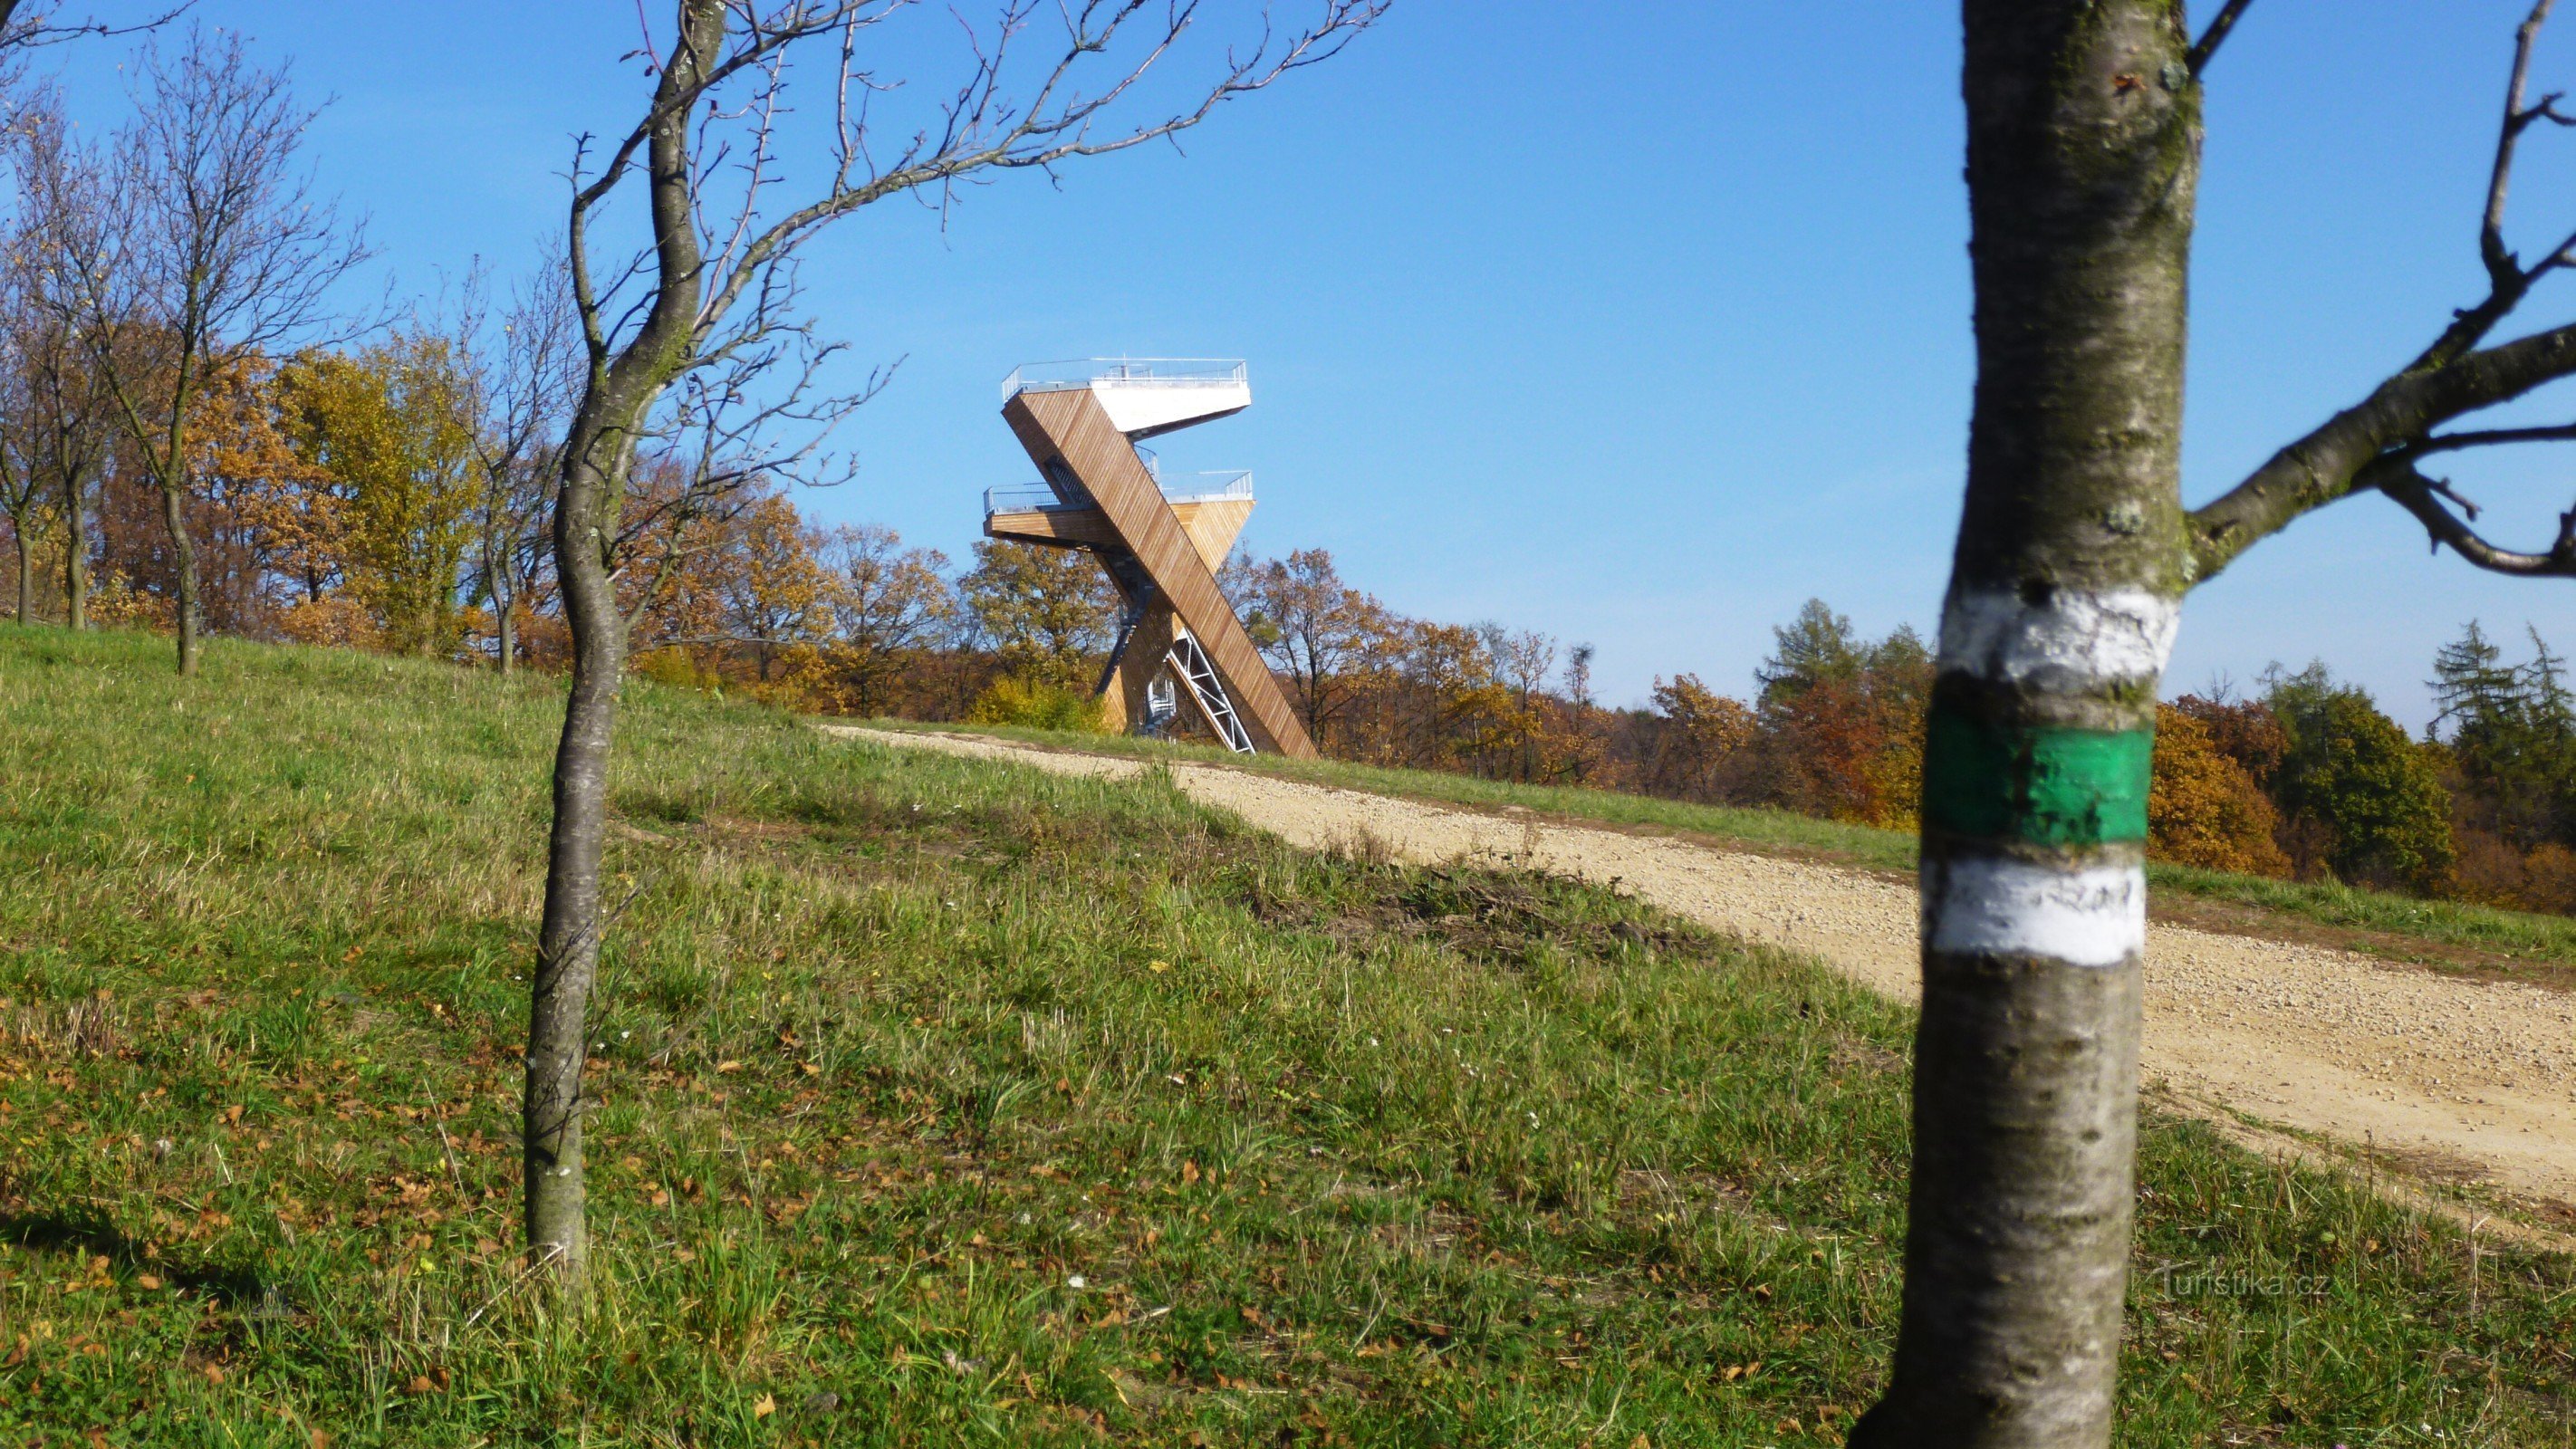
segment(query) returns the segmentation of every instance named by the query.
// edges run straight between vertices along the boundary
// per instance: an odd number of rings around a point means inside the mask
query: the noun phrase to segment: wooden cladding
[[[1220,674],[1257,747],[1297,757],[1313,757],[1315,749],[1267,665],[1219,591],[1210,566],[1145,467],[1130,439],[1116,429],[1091,390],[1016,393],[1004,406],[1004,417],[1044,476],[1059,464],[1081,483],[1119,544],[1131,552]]]

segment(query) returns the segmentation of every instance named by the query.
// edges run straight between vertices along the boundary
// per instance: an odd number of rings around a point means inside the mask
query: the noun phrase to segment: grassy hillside
[[[1346,788],[1486,809],[1517,807],[1572,822],[1649,830],[1846,862],[1863,868],[1912,872],[1917,861],[1913,833],[1823,820],[1779,810],[1700,805],[1604,790],[1515,784],[1441,772],[1386,768],[1339,761],[1234,756],[1211,746],[1022,729],[878,720],[877,727],[986,733],[1059,748],[1105,751],[1250,769]],[[2194,921],[2193,904],[2251,913],[2216,920],[2239,929],[2271,923],[2301,934],[2323,927],[2332,943],[2392,958],[2440,964],[2470,963],[2495,971],[2567,981],[2576,963],[2576,919],[2352,888],[2338,884],[2284,881],[2157,863],[2149,867],[2151,883],[2164,902]]]
[[[637,686],[625,722],[594,1122],[596,1310],[577,1325],[541,1313],[511,1257],[517,1040],[536,897],[555,686],[344,653],[214,644],[203,679],[173,679],[161,641],[0,631],[0,1308],[0,1443],[286,1445],[1794,1445],[1834,1443],[1873,1389],[1895,1312],[1907,1016],[1790,957],[1741,948],[1602,892],[1532,876],[1395,869],[1297,854],[1148,783],[1115,785],[824,740],[788,717]],[[2147,1131],[2124,1444],[2576,1444],[2576,1271],[2566,1259],[2486,1249],[2330,1177],[2264,1164],[2183,1123]]]

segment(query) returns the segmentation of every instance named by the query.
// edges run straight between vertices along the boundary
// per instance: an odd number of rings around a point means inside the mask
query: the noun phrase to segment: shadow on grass
[[[175,1287],[195,1291],[225,1306],[247,1305],[272,1311],[283,1305],[283,1290],[247,1268],[190,1268],[160,1259],[147,1259],[138,1244],[102,1216],[92,1213],[62,1212],[0,1213],[0,1241],[37,1251],[107,1259],[119,1273],[151,1272]]]

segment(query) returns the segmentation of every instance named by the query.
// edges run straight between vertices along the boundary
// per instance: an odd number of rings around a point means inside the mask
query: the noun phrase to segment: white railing
[[[1166,499],[1170,503],[1194,503],[1249,499],[1253,497],[1253,476],[1249,470],[1228,470],[1175,475],[1157,480]]]
[[[1253,474],[1247,470],[1223,470],[1176,475],[1156,480],[1167,502],[1175,504],[1246,500],[1254,497]],[[1087,508],[1096,506],[1087,501],[1068,504],[1049,486],[1041,482],[988,488],[984,494],[984,514]]]
[[[1017,368],[1003,381],[1003,400],[1025,391],[1066,391],[1102,386],[1213,387],[1248,386],[1248,365],[1240,359],[1096,358],[1034,363]]]

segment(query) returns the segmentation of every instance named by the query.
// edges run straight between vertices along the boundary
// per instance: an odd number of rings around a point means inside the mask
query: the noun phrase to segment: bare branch
[[[2194,78],[2200,77],[2253,0],[2229,0],[2191,48],[2186,57],[2188,68]]]
[[[2479,235],[2480,258],[2490,280],[2487,298],[2461,311],[2422,353],[2361,400],[2283,449],[2220,497],[2188,514],[2194,581],[2215,576],[2246,548],[2304,514],[2360,491],[2384,491],[2428,520],[2427,507],[2450,516],[2429,482],[2374,482],[2391,466],[2411,475],[2414,459],[2442,452],[2511,442],[2572,440],[2557,429],[2499,429],[2436,435],[2433,429],[2527,394],[2546,383],[2576,374],[2576,324],[2564,325],[2506,343],[2481,347],[2481,342],[2522,304],[2540,278],[2576,263],[2576,231],[2538,261],[2526,266],[2504,241],[2506,206],[2519,138],[2537,123],[2576,124],[2558,105],[2558,93],[2527,102],[2532,56],[2556,0],[2535,0],[2519,27]],[[2462,556],[2506,556],[2470,535]]]
[[[2521,277],[2521,268],[2505,242],[2503,232],[2510,179],[2520,135],[2539,119],[2554,116],[2555,93],[2543,99],[2537,107],[2524,107],[2530,63],[2540,33],[2556,0],[2538,0],[2517,30],[2516,44],[2480,235],[2480,255],[2499,291],[2512,288]]]
[[[2489,571],[2522,577],[2576,577],[2576,508],[2560,514],[2557,537],[2547,552],[2536,554],[2503,549],[2486,540],[2440,501],[2446,497],[2459,505],[2472,521],[2478,509],[2459,496],[2446,481],[2427,478],[2408,462],[2394,461],[2372,468],[2367,482],[2409,510],[2425,527],[2436,549],[2447,544],[2466,561]]]
[[[168,24],[192,8],[197,0],[184,0],[137,22],[122,24],[90,18],[74,21],[59,21],[51,6],[31,6],[24,0],[0,0],[0,53],[52,45],[80,38],[112,38],[148,32]]]

